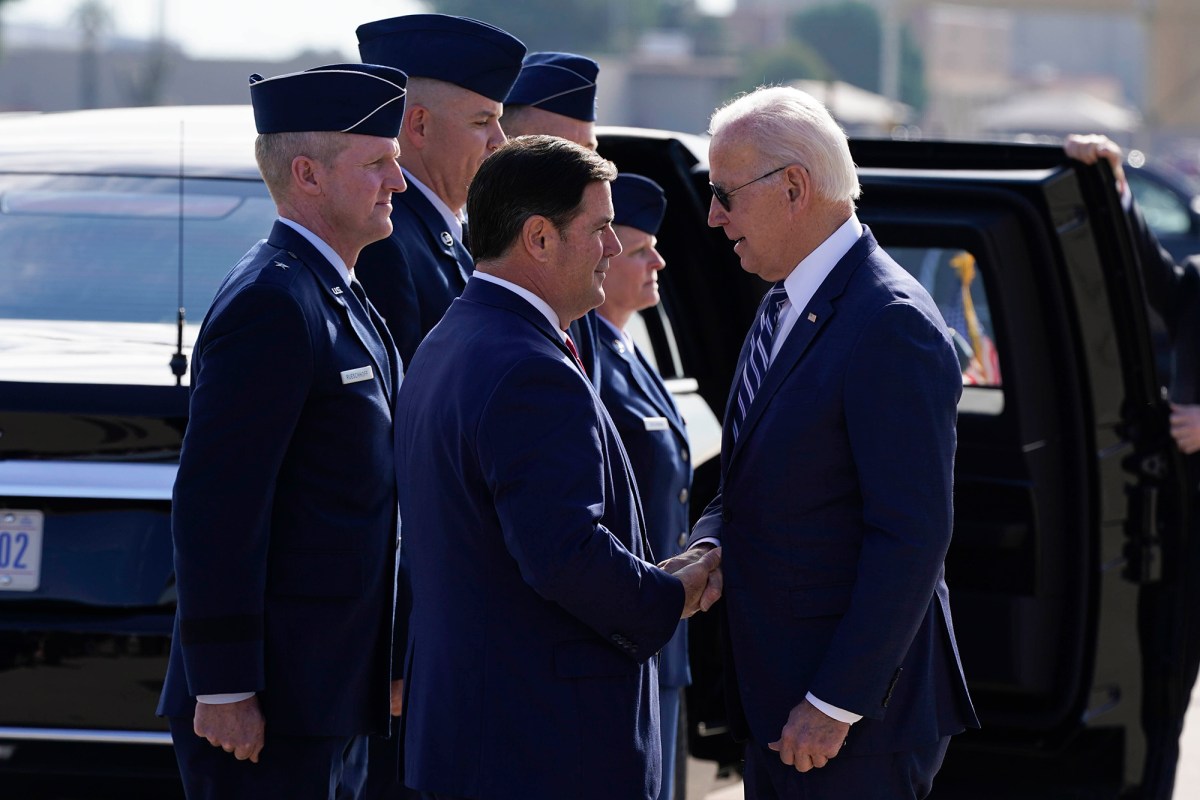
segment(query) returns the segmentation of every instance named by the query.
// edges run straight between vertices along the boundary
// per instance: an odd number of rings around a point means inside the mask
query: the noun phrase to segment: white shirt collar
[[[797,265],[784,281],[789,303],[797,314],[806,307],[821,285],[836,265],[862,235],[864,229],[854,213],[823,242]]]
[[[404,170],[405,180],[417,188],[433,205],[442,217],[456,241],[462,242],[463,219],[450,208],[434,191],[412,175],[408,170]]]
[[[506,288],[528,302],[543,315],[565,343],[566,334],[562,327],[558,316],[554,311],[543,299],[524,288],[514,283],[491,274],[477,270],[472,273],[470,280],[479,279]]]
[[[279,217],[279,221],[287,225],[297,232],[318,250],[339,272],[348,287],[352,276],[343,259],[322,239],[299,223],[287,218]]]

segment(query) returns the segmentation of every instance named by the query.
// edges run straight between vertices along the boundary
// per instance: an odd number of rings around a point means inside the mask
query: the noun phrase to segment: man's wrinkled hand
[[[838,754],[846,739],[850,725],[829,717],[805,699],[790,712],[788,720],[784,726],[779,740],[768,744],[770,749],[779,753],[781,761],[801,772],[823,767]]]
[[[1171,403],[1170,432],[1180,451],[1189,455],[1200,451],[1200,405],[1183,405]]]
[[[680,579],[685,588],[685,601],[681,618],[688,618],[699,611],[707,611],[720,599],[723,589],[723,574],[720,569],[721,549],[703,546],[698,546],[659,564],[660,568]]]
[[[402,715],[403,705],[403,679],[391,680],[390,693],[390,712],[392,717],[398,717]]]
[[[1103,159],[1108,161],[1118,186],[1118,192],[1123,194],[1127,186],[1123,165],[1123,152],[1120,146],[1105,136],[1098,134],[1081,135],[1071,134],[1064,139],[1064,151],[1069,157],[1087,164],[1094,164]]]
[[[213,704],[197,703],[194,715],[194,731],[196,735],[209,741],[213,746],[221,748],[239,760],[248,760],[257,764],[265,739],[265,723],[256,695],[238,702],[225,704]]]

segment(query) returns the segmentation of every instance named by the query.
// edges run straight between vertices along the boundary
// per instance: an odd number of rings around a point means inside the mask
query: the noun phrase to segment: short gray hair
[[[323,131],[319,132],[292,132],[259,134],[255,142],[255,156],[260,172],[273,199],[278,203],[284,198],[291,181],[291,164],[296,157],[306,156],[326,166],[331,164],[350,142],[348,135]]]
[[[845,133],[822,103],[803,91],[789,87],[761,87],[735,99],[713,112],[709,132],[714,136],[730,125],[744,125],[763,159],[760,169],[764,170],[798,162],[808,170],[817,194],[827,200],[852,202],[860,196],[861,190]]]

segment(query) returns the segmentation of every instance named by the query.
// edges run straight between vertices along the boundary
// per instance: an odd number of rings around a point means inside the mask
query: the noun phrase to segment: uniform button
[[[730,523],[732,520],[732,512],[728,509],[723,508],[721,518],[724,523]]]
[[[682,449],[680,454],[681,460],[686,464],[689,460],[690,454],[686,448]]]
[[[679,503],[687,503],[689,495],[688,490],[686,487],[680,490],[679,497]]]
[[[686,545],[687,539],[687,532],[682,532],[678,538],[678,545],[681,549]]]

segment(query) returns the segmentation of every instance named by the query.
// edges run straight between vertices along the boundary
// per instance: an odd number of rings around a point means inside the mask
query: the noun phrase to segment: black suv
[[[852,145],[864,187],[859,214],[886,249],[930,288],[959,344],[964,383],[956,471],[956,527],[947,565],[962,659],[984,728],[955,738],[935,791],[937,797],[1114,797],[1137,792],[1156,753],[1146,744],[1174,722],[1141,726],[1143,692],[1175,679],[1170,670],[1142,671],[1146,663],[1178,663],[1179,632],[1193,610],[1169,604],[1183,578],[1180,552],[1189,513],[1180,457],[1170,442],[1138,270],[1119,205],[1104,167],[1084,168],[1051,147],[860,141]],[[228,268],[268,229],[275,212],[253,164],[250,107],[113,110],[26,117],[0,121],[0,251],[5,258],[0,286],[0,782],[23,776],[37,787],[63,775],[163,778],[162,796],[178,795],[169,739],[153,712],[165,669],[174,599],[169,528],[170,491],[187,411],[186,355],[213,292]],[[716,490],[719,423],[740,345],[765,284],[742,271],[722,231],[709,229],[706,143],[696,136],[632,129],[603,129],[600,150],[623,170],[650,176],[666,188],[670,203],[659,237],[668,268],[660,276],[663,303],[643,313],[641,335],[689,418],[697,467],[694,514]],[[714,616],[692,621],[695,684],[688,692],[689,750],[695,756],[733,765],[738,751],[725,732]],[[1190,687],[1174,686],[1175,720],[1182,717]],[[1138,615],[1154,597],[1153,631]]]

